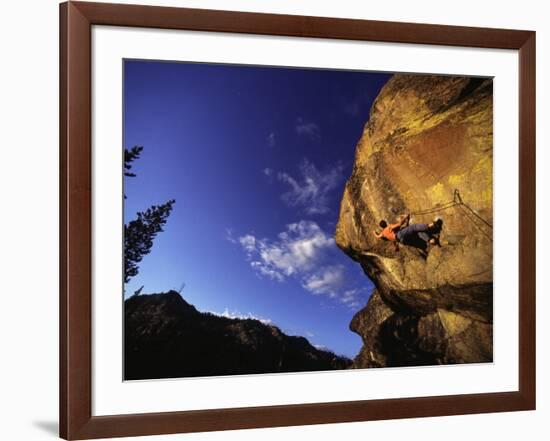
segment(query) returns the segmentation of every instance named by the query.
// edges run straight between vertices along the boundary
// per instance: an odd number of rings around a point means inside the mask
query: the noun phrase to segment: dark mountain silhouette
[[[252,319],[234,319],[198,311],[194,306],[188,303],[175,290],[166,293],[134,296],[125,301],[125,380],[206,376],[330,370],[350,367],[351,360],[313,347],[305,337],[285,335],[278,327]]]

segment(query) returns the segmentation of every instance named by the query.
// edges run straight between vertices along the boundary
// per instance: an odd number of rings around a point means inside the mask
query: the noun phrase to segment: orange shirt
[[[395,224],[391,224],[384,228],[380,234],[380,237],[384,238],[390,241],[396,241],[396,231],[398,231],[400,227],[400,226],[399,222]]]

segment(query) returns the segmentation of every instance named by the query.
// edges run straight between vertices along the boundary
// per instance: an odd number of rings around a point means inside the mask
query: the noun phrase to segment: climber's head
[[[379,226],[382,228],[386,228],[387,226],[387,222],[385,220],[381,220],[379,223]]]

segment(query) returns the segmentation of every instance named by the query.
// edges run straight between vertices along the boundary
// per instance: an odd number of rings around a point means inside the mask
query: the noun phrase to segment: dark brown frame
[[[60,4],[60,436],[70,440],[108,437],[298,425],[526,410],[534,410],[536,402],[535,361],[535,174],[535,32],[525,31],[342,19],[97,3],[70,2]],[[519,391],[447,396],[306,404],[107,416],[91,416],[91,257],[92,247],[91,218],[91,25],[107,25],[306,37],[510,49],[519,50],[519,169],[520,177],[519,200],[520,221],[519,290]]]

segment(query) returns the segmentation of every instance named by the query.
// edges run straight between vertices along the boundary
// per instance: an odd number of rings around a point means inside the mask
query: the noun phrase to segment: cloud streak
[[[318,214],[324,214],[330,212],[330,194],[336,188],[343,179],[343,167],[341,163],[331,168],[321,171],[316,168],[314,164],[305,159],[300,165],[300,177],[296,178],[285,172],[279,172],[277,175],[278,180],[291,188],[288,191],[282,194],[281,199],[289,206],[302,208],[306,213],[311,215]]]
[[[272,132],[268,135],[267,140],[267,145],[271,148],[275,147],[277,143],[276,136],[274,132]]]
[[[322,295],[338,301],[352,308],[357,308],[362,297],[365,293],[363,289],[350,286],[350,278],[345,267],[341,264],[337,263],[339,251],[333,238],[323,231],[316,222],[303,220],[299,222],[288,224],[285,229],[275,239],[259,238],[251,234],[246,234],[237,238],[227,237],[231,242],[237,244],[242,248],[251,267],[259,277],[264,277],[277,282],[284,282],[290,279],[298,281],[305,290],[314,295]]]
[[[312,270],[322,259],[328,250],[335,247],[334,239],[325,234],[315,222],[307,221],[301,221],[297,223],[288,224],[285,231],[280,233],[274,242],[267,239],[258,239],[250,234],[239,237],[238,241],[250,260],[252,266],[255,270],[276,280],[283,280],[288,277]]]
[[[344,268],[340,265],[333,265],[322,268],[314,273],[304,278],[302,286],[309,291],[315,294],[326,294],[332,297],[334,296],[336,292],[340,291],[344,283]]]
[[[302,118],[298,118],[295,126],[295,130],[298,135],[306,137],[314,141],[321,141],[321,131],[319,125],[313,122],[305,122]]]
[[[231,319],[239,319],[243,320],[250,319],[259,321],[264,324],[268,325],[272,324],[272,320],[261,317],[253,314],[249,312],[244,314],[236,310],[231,311],[226,307],[224,311],[220,313],[221,312],[209,311],[205,311],[216,316],[223,317]]]

